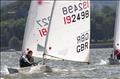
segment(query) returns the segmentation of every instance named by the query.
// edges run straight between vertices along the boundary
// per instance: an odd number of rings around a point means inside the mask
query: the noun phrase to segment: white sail
[[[33,51],[33,56],[40,57],[42,57],[43,52],[44,48],[45,40],[47,33],[48,30],[47,29],[50,17],[51,10],[53,5],[53,1],[48,1],[38,0],[34,0],[32,1],[31,2],[31,3],[28,15],[26,26],[25,30],[23,43],[22,50],[23,51],[24,51],[28,48]]]
[[[120,50],[120,1],[118,1],[118,5],[117,9],[116,13],[117,11],[116,16],[116,20],[114,34],[114,48]]]
[[[84,62],[89,62],[89,54],[90,36],[90,2],[89,0],[85,0],[67,1],[61,1],[57,0],[55,5],[51,20],[51,23],[49,29],[48,38],[46,44],[46,46],[47,54],[53,56],[64,59],[68,60]]]

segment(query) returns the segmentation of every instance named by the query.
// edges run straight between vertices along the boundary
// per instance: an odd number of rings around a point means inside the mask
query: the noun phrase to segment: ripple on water
[[[90,52],[90,60],[91,64],[89,65],[85,64],[87,63],[83,63],[68,61],[55,61],[55,60],[53,61],[49,60],[47,64],[51,67],[52,67],[53,71],[52,73],[38,73],[40,72],[35,73],[23,74],[25,73],[12,74],[4,76],[1,77],[4,77],[6,79],[120,79],[120,65],[110,65],[106,64],[107,60],[107,57],[108,59],[113,50],[112,48],[107,48],[105,49],[91,49]],[[20,55],[19,55],[14,52],[1,52],[1,60],[2,58],[1,65],[3,66],[8,65],[6,66],[13,67],[19,67],[19,63],[18,62]]]

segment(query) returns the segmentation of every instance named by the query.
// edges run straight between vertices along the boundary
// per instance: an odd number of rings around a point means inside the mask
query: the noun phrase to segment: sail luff
[[[53,5],[51,12],[50,19],[48,26],[48,32],[46,38],[45,43],[44,47],[45,45],[43,55],[43,65],[47,64],[45,63],[46,61],[45,56],[47,53],[46,48],[49,35],[49,34],[51,23],[52,18],[55,5],[56,1],[57,0],[54,0]]]
[[[38,7],[37,6],[35,2],[31,0],[30,6],[27,19],[26,25],[24,33],[23,42],[22,47],[22,51],[25,51],[26,49],[27,37],[28,39],[30,34],[28,33],[31,32],[32,28],[31,24],[35,22],[33,22],[34,20],[33,16],[34,17],[36,17],[37,13],[37,11],[34,10],[36,9],[37,10]],[[33,12],[34,12],[34,13],[33,14]]]

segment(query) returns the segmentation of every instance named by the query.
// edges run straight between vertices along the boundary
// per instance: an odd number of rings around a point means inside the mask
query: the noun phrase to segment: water
[[[98,49],[91,49],[90,52],[90,60],[91,64],[89,65],[85,63],[74,62],[70,61],[62,61],[48,60],[48,63],[47,63],[51,68],[52,66],[53,72],[49,73],[34,72],[34,71],[30,73],[24,73],[10,74],[6,75],[2,73],[5,73],[6,66],[11,67],[19,67],[19,63],[18,63],[20,55],[20,52],[1,52],[1,68],[2,78],[7,79],[120,79],[120,65],[111,65],[107,64],[108,62],[107,57],[108,59],[113,50],[112,48],[105,48],[101,49],[102,48]]]

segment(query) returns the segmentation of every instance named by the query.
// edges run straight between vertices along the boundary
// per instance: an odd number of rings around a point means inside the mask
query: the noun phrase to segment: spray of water
[[[101,59],[99,65],[107,65],[109,62],[110,61]]]
[[[10,74],[9,73],[7,65],[3,66],[3,67],[1,71],[1,74],[6,75]]]

